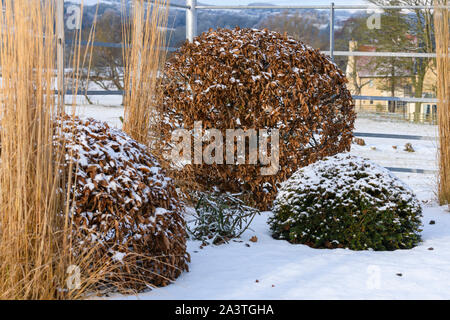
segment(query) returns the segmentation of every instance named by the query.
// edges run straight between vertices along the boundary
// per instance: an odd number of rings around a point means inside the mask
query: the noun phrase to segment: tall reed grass
[[[151,132],[155,127],[155,107],[161,99],[161,93],[158,89],[161,79],[160,74],[165,63],[166,53],[166,34],[168,18],[168,0],[157,0],[152,3],[142,0],[135,0],[129,20],[125,9],[127,8],[123,0],[123,31],[124,79],[124,105],[125,109],[124,116],[123,130],[134,139],[146,145],[151,143]]]
[[[72,242],[76,237],[77,230],[73,230],[70,204],[70,193],[73,163],[64,165],[66,153],[63,139],[55,138],[61,130],[63,111],[58,105],[54,94],[55,86],[56,37],[55,32],[55,1],[3,0],[1,4],[0,21],[0,65],[1,71],[0,94],[0,245],[0,299],[68,299],[81,298],[105,284],[104,278],[121,272],[119,267],[106,258],[98,260],[95,246],[81,251],[81,244]],[[88,46],[84,51],[77,49],[73,62],[74,78],[73,85],[77,89],[78,71],[86,61]]]
[[[0,214],[0,299],[50,299],[60,296],[57,287],[65,277],[65,258],[61,253],[62,222],[58,215],[61,210],[61,200],[59,172],[59,164],[63,155],[62,149],[53,144],[53,136],[55,129],[56,106],[54,97],[55,55],[54,5],[52,1],[3,0],[0,16],[1,30],[0,40],[1,86],[1,116]]]
[[[450,73],[449,40],[449,10],[442,7],[449,4],[448,0],[435,0],[436,6],[442,6],[436,8],[434,17],[435,21],[435,30],[437,61],[437,71],[438,79],[437,83],[438,103],[439,149],[439,188],[438,193],[440,204],[450,204],[450,81],[449,77]]]

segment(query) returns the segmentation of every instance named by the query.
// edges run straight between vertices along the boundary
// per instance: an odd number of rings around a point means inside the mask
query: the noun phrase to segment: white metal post
[[[58,104],[59,112],[63,112],[64,106],[65,89],[64,82],[64,47],[65,43],[64,28],[64,0],[56,0],[56,29],[57,51],[57,80],[58,100]]]
[[[186,39],[192,42],[194,37],[197,35],[197,13],[196,9],[197,5],[197,0],[186,0],[186,4],[189,8],[186,11]]]
[[[330,56],[333,62],[334,60],[334,45],[335,45],[334,41],[334,37],[335,19],[335,7],[334,3],[331,3],[330,14]]]

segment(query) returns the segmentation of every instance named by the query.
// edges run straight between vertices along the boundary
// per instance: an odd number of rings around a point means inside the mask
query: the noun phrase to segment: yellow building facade
[[[347,65],[346,74],[349,81],[348,88],[353,95],[366,96],[375,96],[388,97],[392,96],[391,91],[386,89],[389,83],[389,76],[377,74],[376,70],[373,70],[373,57],[353,56],[349,56]],[[388,113],[397,115],[407,119],[417,119],[428,121],[435,119],[437,107],[435,103],[421,103],[419,116],[415,118],[416,103],[411,102],[393,101],[365,100],[355,100],[356,112],[379,113]],[[397,76],[398,84],[395,86],[394,97],[414,97],[412,82],[412,75],[405,74]],[[429,67],[424,79],[423,93],[422,98],[435,98],[437,77],[434,68]],[[357,41],[350,41],[350,51],[363,51],[374,52],[377,48],[369,46],[358,46]]]

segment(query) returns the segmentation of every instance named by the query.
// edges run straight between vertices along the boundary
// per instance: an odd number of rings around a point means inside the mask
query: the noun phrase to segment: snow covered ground
[[[412,188],[424,203],[423,234],[423,243],[414,249],[388,252],[354,251],[343,249],[312,249],[304,245],[292,245],[285,241],[272,239],[266,220],[271,212],[264,212],[255,218],[250,230],[246,231],[239,241],[219,246],[208,246],[201,249],[198,241],[188,241],[188,249],[192,258],[190,272],[182,274],[174,284],[135,296],[113,296],[122,299],[450,299],[450,213],[446,207],[438,207],[435,200],[436,174],[395,173]],[[366,146],[353,145],[351,153],[366,157],[383,166],[436,170],[436,141],[417,141],[371,138],[364,138]],[[437,137],[437,126],[402,122],[377,121],[373,119],[359,118],[356,123],[356,132],[368,132],[419,135]],[[122,126],[119,117],[123,115],[123,108],[118,106],[117,97],[103,97],[101,106],[80,106],[76,113],[82,117],[91,117],[105,121],[116,127]],[[411,143],[416,152],[411,153],[403,150],[406,142]],[[258,242],[249,242],[251,236],[257,236]],[[436,224],[429,224],[432,219]]]
[[[192,260],[190,272],[182,274],[174,284],[135,296],[117,296],[113,298],[132,299],[421,299],[450,299],[450,213],[445,213],[444,208],[430,207],[425,209],[424,220],[423,244],[411,250],[399,250],[391,252],[355,251],[343,249],[312,249],[305,245],[292,245],[282,240],[274,240],[271,236],[266,222],[269,212],[264,212],[253,221],[252,227],[253,231],[248,230],[242,237],[243,243],[235,242],[215,247],[210,245],[200,250],[198,241],[190,241],[188,247]],[[248,241],[254,234],[259,238],[256,243]],[[429,220],[434,220],[436,224],[430,225]]]

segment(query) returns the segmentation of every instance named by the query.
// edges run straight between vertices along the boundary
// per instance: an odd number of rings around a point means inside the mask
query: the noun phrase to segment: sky
[[[369,2],[362,0],[198,0],[199,2],[207,4],[216,5],[246,5],[250,3],[268,3],[276,5],[330,5],[332,1],[337,5],[365,5]]]

